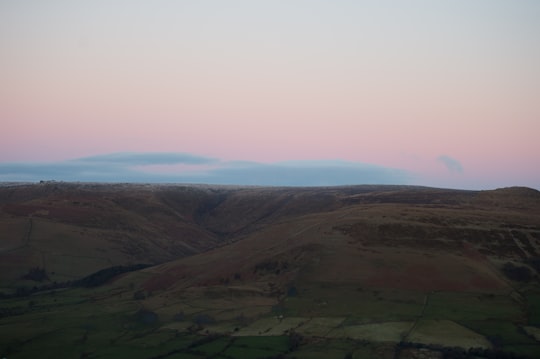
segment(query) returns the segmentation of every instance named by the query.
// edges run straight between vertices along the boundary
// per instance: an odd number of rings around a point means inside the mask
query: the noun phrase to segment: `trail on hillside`
[[[402,341],[406,342],[414,330],[417,326],[420,320],[424,318],[425,311],[429,303],[430,295],[435,292],[428,292],[424,297],[424,301],[422,309],[419,315],[416,319],[411,327],[408,332],[403,335]]]
[[[524,245],[516,238],[512,232],[513,231],[508,231],[509,234],[516,246],[516,247],[520,249],[520,250],[523,254],[525,258],[530,258],[531,256],[531,255],[526,249]]]
[[[28,225],[27,230],[23,238],[23,243],[15,247],[9,248],[3,248],[5,249],[0,248],[0,254],[3,254],[19,250],[29,245],[32,232],[33,228],[33,224],[32,217],[28,217]]]

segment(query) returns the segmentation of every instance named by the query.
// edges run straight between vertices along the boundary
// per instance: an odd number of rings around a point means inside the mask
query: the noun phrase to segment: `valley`
[[[532,358],[540,356],[540,192],[520,186],[481,192],[406,186],[280,187],[252,187],[185,185],[108,184],[46,182],[37,184],[0,185],[0,357],[13,358],[108,358],[112,357],[155,358],[420,358]]]

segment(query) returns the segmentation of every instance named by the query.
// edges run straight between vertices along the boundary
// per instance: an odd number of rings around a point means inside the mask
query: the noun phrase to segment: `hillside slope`
[[[89,184],[46,182],[40,184],[0,186],[0,286],[18,286],[18,281],[30,268],[45,268],[51,281],[62,281],[78,278],[109,266],[142,263],[156,264],[202,252],[233,241],[270,223],[295,215],[329,210],[341,206],[341,196],[352,189],[319,189],[255,188],[127,184]],[[364,187],[361,191],[374,190]]]
[[[132,357],[207,357],[214,347],[222,348],[210,356],[218,358],[258,357],[343,357],[351,352],[357,357],[411,358],[420,344],[436,358],[444,348],[474,349],[477,357],[488,357],[499,349],[532,358],[540,354],[540,344],[533,337],[540,332],[540,192],[531,189],[514,187],[489,191],[468,191],[399,186],[353,186],[318,188],[283,188],[202,186],[46,183],[37,185],[0,187],[0,259],[3,299],[0,311],[0,333],[5,337],[3,349],[32,358],[32,347],[39,348],[49,339],[91,357],[109,357],[129,352]],[[49,289],[48,284],[81,278],[104,268],[137,263],[154,264],[148,268],[111,277],[98,287]],[[30,268],[42,268],[46,278],[28,278]],[[273,349],[257,341],[256,336],[281,343]],[[104,346],[112,348],[114,355],[103,349],[104,337],[117,338]],[[24,292],[14,291],[22,286],[37,289]],[[37,319],[45,325],[31,326]]]

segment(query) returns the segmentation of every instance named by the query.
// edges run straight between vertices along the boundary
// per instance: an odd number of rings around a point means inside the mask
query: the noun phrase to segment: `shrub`
[[[531,270],[527,267],[523,266],[517,266],[510,262],[508,262],[502,267],[503,272],[509,279],[517,281],[530,281],[532,278],[532,274]]]
[[[147,309],[141,308],[136,314],[136,318],[140,323],[149,325],[157,323],[159,318],[157,314],[154,312]]]
[[[216,322],[216,320],[212,317],[208,315],[204,314],[198,314],[193,318],[193,322],[198,325],[211,324]]]
[[[26,274],[21,278],[25,279],[30,280],[41,282],[45,280],[48,280],[48,277],[44,268],[34,267],[29,270],[27,274]]]

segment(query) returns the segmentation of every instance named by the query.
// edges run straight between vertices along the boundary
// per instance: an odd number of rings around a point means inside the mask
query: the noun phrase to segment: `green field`
[[[456,321],[471,320],[483,320],[494,319],[515,321],[523,319],[525,314],[520,303],[515,301],[510,295],[490,295],[474,293],[446,292],[437,292],[430,295],[428,304],[424,313],[424,317],[435,319],[448,319]]]
[[[540,292],[531,292],[526,295],[527,301],[528,320],[529,324],[535,326],[540,327]]]
[[[408,291],[388,290],[368,290],[348,285],[334,285],[327,283],[315,283],[308,286],[299,286],[297,296],[286,298],[283,302],[284,314],[298,316],[316,317],[335,316],[346,317],[348,324],[360,323],[374,321],[389,321],[410,320],[421,314],[424,298],[424,293]]]
[[[138,287],[131,284],[133,279],[145,277],[137,273],[115,283],[93,289],[76,288],[38,293],[25,298],[2,299],[0,305],[6,314],[0,320],[0,354],[8,358],[67,357],[109,358],[127,355],[131,358],[265,358],[281,355],[290,358],[352,358],[390,357],[391,348],[402,339],[412,342],[445,346],[496,348],[532,357],[540,352],[539,342],[528,336],[522,328],[527,322],[527,311],[508,295],[485,295],[451,292],[431,293],[422,317],[423,302],[426,294],[392,290],[384,291],[364,291],[349,287],[314,284],[299,289],[295,296],[284,298],[277,309],[269,306],[254,317],[219,319],[217,313],[228,310],[230,303],[226,298],[212,298],[211,305],[204,305],[198,302],[196,297],[186,297],[170,304],[171,298],[156,293],[144,300],[132,300]],[[139,314],[142,307],[156,314],[158,319],[147,321]],[[187,314],[178,321],[172,318],[172,308],[183,311]],[[196,324],[196,318],[207,318],[212,318],[212,322]],[[188,308],[199,308],[191,313]]]

